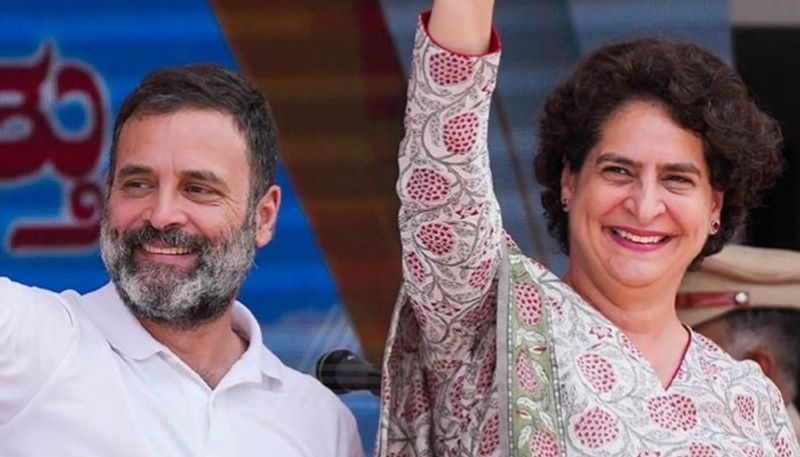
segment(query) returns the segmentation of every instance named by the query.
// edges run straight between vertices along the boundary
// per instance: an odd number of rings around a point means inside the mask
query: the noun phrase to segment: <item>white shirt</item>
[[[83,296],[69,290],[60,294],[15,283],[0,277],[0,456],[116,457],[121,456],[203,456],[214,457],[265,456],[342,457],[363,456],[355,420],[343,403],[313,378],[286,367],[263,345],[258,322],[241,303],[234,304],[234,325],[250,339],[248,349],[213,390],[198,375],[144,329],[123,304],[112,284]]]

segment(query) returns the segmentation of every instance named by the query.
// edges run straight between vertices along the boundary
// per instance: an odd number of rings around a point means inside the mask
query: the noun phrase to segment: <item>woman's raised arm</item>
[[[490,44],[492,15],[494,0],[436,0],[434,3],[428,28],[431,38],[441,46],[451,51],[468,55],[479,55],[485,53],[489,48]]]

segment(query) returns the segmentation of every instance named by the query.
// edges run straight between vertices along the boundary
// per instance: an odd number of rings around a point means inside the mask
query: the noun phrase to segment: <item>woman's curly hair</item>
[[[574,173],[580,171],[587,155],[600,138],[601,129],[612,114],[625,104],[635,100],[652,101],[662,104],[681,127],[693,131],[702,139],[712,187],[724,192],[724,203],[721,213],[721,230],[709,238],[691,266],[698,266],[704,257],[718,252],[744,221],[748,210],[758,203],[760,191],[772,184],[782,169],[781,147],[782,139],[778,123],[755,105],[739,75],[715,55],[693,44],[668,42],[654,39],[640,39],[600,48],[586,58],[567,81],[558,86],[547,98],[540,124],[540,147],[534,161],[534,175],[543,187],[541,199],[548,222],[548,230],[559,242],[564,253],[569,254],[568,215],[561,206],[561,173],[566,162]]]

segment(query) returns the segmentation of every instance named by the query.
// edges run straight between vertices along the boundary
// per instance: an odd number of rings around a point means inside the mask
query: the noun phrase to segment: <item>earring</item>
[[[719,220],[715,219],[711,221],[711,234],[714,235],[718,233],[721,227],[721,224]]]
[[[562,209],[564,212],[568,212],[569,206],[571,202],[569,198],[563,197],[561,200],[561,205]]]

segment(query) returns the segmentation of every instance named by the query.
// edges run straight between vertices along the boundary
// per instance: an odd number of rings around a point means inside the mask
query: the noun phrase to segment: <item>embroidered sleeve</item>
[[[404,285],[424,339],[443,343],[456,334],[472,334],[493,316],[494,300],[487,300],[498,264],[498,248],[501,241],[501,218],[492,185],[486,139],[491,95],[495,85],[499,54],[496,50],[485,56],[471,57],[450,52],[436,45],[425,32],[425,15],[420,20],[414,46],[405,120],[406,134],[400,146],[398,192],[401,202],[399,222],[403,252]],[[497,47],[496,34],[492,45]]]
[[[770,381],[767,386],[768,401],[762,406],[769,411],[768,418],[765,417],[763,423],[767,436],[771,441],[779,457],[800,457],[800,447],[798,446],[797,437],[787,413],[779,390]]]

